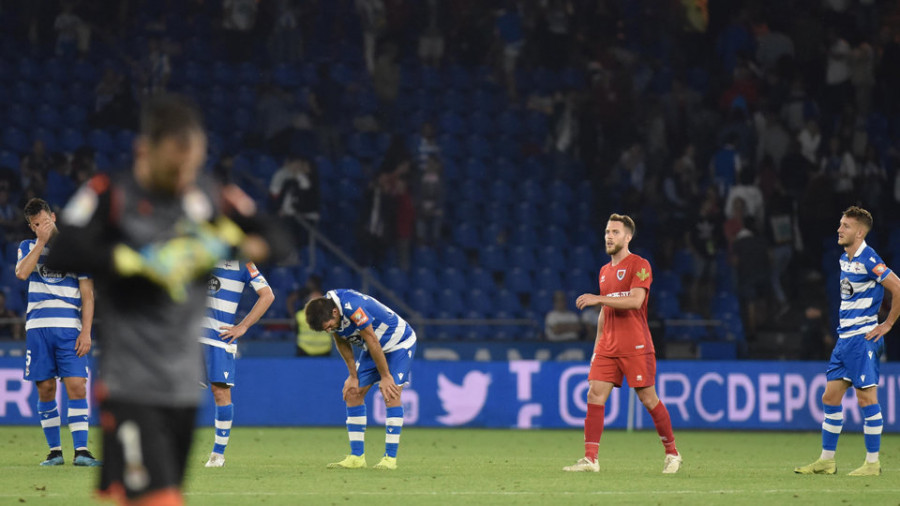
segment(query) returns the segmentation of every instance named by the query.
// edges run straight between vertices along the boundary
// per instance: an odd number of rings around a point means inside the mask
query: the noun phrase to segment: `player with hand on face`
[[[835,474],[837,470],[835,458],[835,450],[843,424],[842,398],[851,386],[855,388],[857,400],[864,417],[864,441],[867,453],[864,464],[848,474],[852,476],[869,476],[881,474],[879,455],[883,420],[877,394],[879,379],[879,360],[884,348],[883,336],[889,332],[900,316],[900,279],[864,240],[873,225],[873,217],[867,210],[853,206],[844,211],[838,227],[838,244],[845,249],[839,260],[841,305],[839,312],[838,339],[831,356],[826,373],[827,382],[823,397],[824,419],[822,427],[822,451],[819,459],[808,465],[795,468],[794,472],[800,474]],[[878,324],[878,313],[883,300],[885,287],[892,295],[889,314],[882,323]]]
[[[87,448],[89,411],[86,397],[87,355],[92,345],[91,331],[94,311],[93,281],[85,275],[51,270],[44,265],[50,250],[49,245],[57,234],[56,216],[45,201],[36,198],[29,200],[24,209],[24,216],[37,239],[23,241],[19,247],[15,272],[18,279],[29,282],[26,322],[26,338],[27,342],[25,379],[35,381],[38,392],[38,411],[50,452],[41,466],[63,465],[64,461],[60,443],[60,418],[56,401],[57,377],[62,377],[68,397],[68,422],[75,450],[73,464],[79,466],[96,466],[100,465]]]
[[[627,215],[612,214],[605,229],[606,251],[612,260],[601,268],[599,279],[600,295],[583,294],[575,301],[579,310],[591,306],[601,306],[595,347],[590,366],[589,377],[588,405],[584,429],[585,456],[563,470],[573,472],[599,472],[598,451],[604,424],[605,404],[614,387],[621,387],[624,377],[635,391],[652,418],[665,450],[663,474],[674,474],[680,469],[682,458],[676,447],[669,413],[655,392],[656,361],[654,348],[647,321],[647,309],[652,273],[649,261],[629,251],[629,246],[635,231],[634,221]]]
[[[396,470],[396,459],[403,420],[402,387],[409,382],[409,372],[416,345],[416,334],[405,320],[373,297],[349,289],[338,289],[327,292],[326,296],[310,300],[305,309],[307,321],[312,330],[330,332],[340,354],[347,366],[349,373],[341,392],[347,407],[347,426],[352,453],[341,461],[329,464],[328,468],[362,468],[367,466],[364,454],[364,438],[366,423],[365,397],[370,388],[377,382],[386,406],[386,423],[385,454],[375,469]]]

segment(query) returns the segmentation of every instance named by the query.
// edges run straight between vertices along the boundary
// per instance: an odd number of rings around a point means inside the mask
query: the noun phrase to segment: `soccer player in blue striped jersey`
[[[366,468],[364,436],[366,425],[366,412],[365,397],[370,388],[377,383],[386,406],[385,454],[375,469],[396,470],[396,460],[403,420],[402,389],[409,381],[409,372],[416,345],[416,334],[405,320],[373,297],[348,289],[336,289],[328,292],[325,296],[311,300],[304,310],[311,330],[330,332],[340,354],[347,366],[349,373],[341,392],[347,407],[347,424],[351,453],[341,461],[329,464],[328,468]]]
[[[252,262],[243,263],[236,260],[221,261],[211,273],[208,284],[207,314],[200,343],[203,343],[207,381],[211,388],[216,406],[214,446],[205,467],[223,467],[225,463],[224,453],[229,440],[234,412],[230,389],[235,383],[235,355],[237,351],[236,340],[245,334],[249,328],[261,318],[275,299],[274,294],[264,277]],[[237,309],[245,287],[249,283],[258,297],[251,310],[240,323],[235,324]]]
[[[883,336],[889,332],[900,316],[900,280],[864,240],[873,225],[873,217],[864,209],[854,206],[844,211],[838,230],[838,244],[846,250],[840,259],[840,288],[841,302],[839,314],[838,338],[826,372],[827,384],[823,395],[824,417],[822,428],[822,452],[819,459],[811,464],[796,468],[795,472],[801,474],[835,474],[837,470],[835,458],[836,445],[843,425],[842,399],[849,388],[853,385],[864,419],[864,441],[867,453],[864,464],[849,474],[853,476],[881,475],[879,456],[883,419],[877,396],[877,387],[879,380],[879,360],[884,348]],[[884,322],[878,324],[878,314],[886,287],[891,293],[891,308]]]
[[[86,380],[88,376],[87,354],[92,346],[91,333],[94,310],[93,281],[85,275],[50,270],[44,265],[49,249],[48,244],[57,233],[56,216],[45,201],[36,198],[29,200],[24,209],[24,216],[37,239],[21,241],[15,272],[17,278],[28,282],[28,300],[26,318],[26,338],[27,346],[24,379],[35,381],[38,392],[38,412],[50,452],[41,466],[63,465],[64,461],[61,449],[60,418],[56,400],[57,378],[61,376],[69,398],[67,418],[75,451],[73,463],[78,466],[96,466],[101,464],[87,449],[89,412],[86,396]]]

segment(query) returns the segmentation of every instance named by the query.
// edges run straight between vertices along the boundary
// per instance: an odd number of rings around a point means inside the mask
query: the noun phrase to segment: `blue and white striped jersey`
[[[249,283],[256,292],[269,285],[267,281],[252,262],[242,263],[236,260],[220,261],[212,271],[208,283],[208,293],[206,317],[204,323],[203,335],[200,339],[201,343],[223,348],[232,353],[236,352],[237,348],[236,342],[231,344],[226,343],[219,338],[221,326],[233,326],[235,322],[237,309],[245,286]]]
[[[840,287],[841,301],[839,315],[839,324],[837,330],[839,338],[847,338],[859,335],[864,335],[877,325],[877,315],[881,305],[884,293],[884,287],[880,284],[891,271],[876,252],[863,241],[851,260],[845,252],[840,259]]]
[[[416,343],[416,337],[414,331],[403,318],[374,298],[351,289],[337,289],[327,292],[326,296],[334,301],[338,308],[341,316],[341,325],[336,334],[353,345],[366,349],[364,341],[360,335],[361,330],[371,325],[385,354],[400,349],[409,349]]]
[[[87,275],[50,270],[44,264],[50,248],[45,247],[41,254],[35,269],[28,277],[28,299],[26,317],[26,330],[38,328],[72,328],[82,330],[81,313],[82,302],[79,284],[79,279],[87,279]],[[36,240],[30,239],[21,242],[18,249],[17,261],[21,261],[34,247]]]

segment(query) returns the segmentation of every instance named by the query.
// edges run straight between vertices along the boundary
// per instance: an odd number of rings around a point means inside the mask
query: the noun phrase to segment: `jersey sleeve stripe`
[[[389,352],[393,350],[397,345],[403,337],[408,327],[405,321],[398,316],[397,318],[398,322],[394,332],[386,344],[382,347],[385,352]]]

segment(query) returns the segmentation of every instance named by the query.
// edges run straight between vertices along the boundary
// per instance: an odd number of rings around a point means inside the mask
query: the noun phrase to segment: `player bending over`
[[[879,456],[883,419],[877,395],[877,387],[879,380],[879,360],[884,348],[882,337],[889,332],[900,315],[900,280],[864,240],[873,225],[872,215],[864,209],[853,206],[844,211],[838,227],[838,243],[846,252],[840,256],[840,287],[841,303],[839,311],[838,339],[831,356],[826,373],[827,383],[822,399],[824,406],[824,419],[822,427],[822,451],[819,459],[808,465],[795,468],[794,472],[800,474],[836,474],[835,450],[843,423],[842,398],[851,385],[856,389],[857,400],[864,417],[864,441],[867,453],[864,464],[848,474],[852,476],[881,475]],[[890,311],[884,322],[878,325],[878,314],[886,286],[892,295]]]
[[[365,396],[371,387],[378,382],[386,407],[385,455],[375,468],[388,470],[397,469],[396,459],[403,420],[403,409],[401,399],[402,388],[409,380],[410,365],[416,348],[416,335],[411,326],[393,311],[372,297],[350,289],[338,289],[327,292],[326,296],[310,300],[305,309],[308,324],[312,330],[330,332],[340,354],[347,366],[349,375],[344,384],[342,392],[347,408],[346,422],[352,453],[339,462],[329,464],[328,468],[363,468],[367,466],[364,454],[366,418]]]
[[[605,404],[613,387],[621,387],[624,376],[651,416],[665,449],[664,474],[676,473],[680,469],[682,458],[676,448],[669,413],[655,392],[656,361],[654,348],[647,321],[647,310],[649,290],[653,278],[649,261],[629,252],[629,244],[634,234],[635,224],[630,216],[614,214],[609,217],[605,232],[606,250],[612,260],[601,268],[599,278],[600,295],[583,294],[575,301],[579,310],[591,306],[601,306],[595,347],[590,366],[589,377],[588,405],[584,429],[585,456],[572,465],[565,467],[565,471],[599,471],[598,450],[603,429]]]

